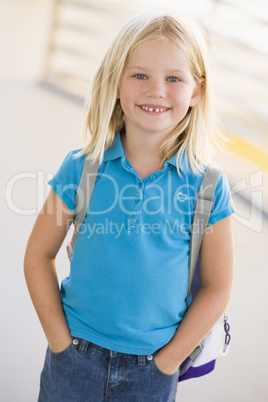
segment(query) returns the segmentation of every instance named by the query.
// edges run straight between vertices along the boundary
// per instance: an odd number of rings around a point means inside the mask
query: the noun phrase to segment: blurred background
[[[218,107],[225,131],[231,141],[227,153],[219,153],[219,160],[229,179],[236,209],[233,221],[236,252],[236,273],[233,294],[227,313],[231,326],[232,344],[227,358],[219,358],[215,372],[206,377],[183,383],[179,386],[178,402],[222,402],[227,399],[231,402],[266,402],[268,398],[265,358],[268,332],[266,284],[268,280],[267,262],[268,206],[268,136],[267,132],[268,114],[268,5],[266,0],[142,0],[130,1],[97,0],[0,0],[0,116],[1,156],[0,160],[1,210],[1,280],[0,284],[1,322],[0,363],[0,398],[2,402],[36,401],[46,345],[46,341],[28,295],[23,274],[23,260],[26,244],[32,227],[48,191],[47,182],[59,166],[69,149],[82,147],[82,129],[85,112],[84,102],[90,79],[116,32],[125,21],[138,13],[153,9],[173,12],[178,15],[189,14],[201,20],[208,31],[214,62],[214,76]],[[68,274],[68,261],[63,248],[56,257],[60,280]]]

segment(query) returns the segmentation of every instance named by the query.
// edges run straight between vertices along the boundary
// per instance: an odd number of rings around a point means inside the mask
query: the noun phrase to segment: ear
[[[116,99],[120,99],[120,94],[119,87],[117,91],[117,95]]]
[[[204,78],[196,82],[196,85],[191,98],[189,106],[193,107],[194,106],[198,103],[200,99],[205,88],[205,80]]]

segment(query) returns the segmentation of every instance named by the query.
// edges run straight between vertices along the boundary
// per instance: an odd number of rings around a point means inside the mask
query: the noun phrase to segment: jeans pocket
[[[52,358],[59,359],[61,359],[68,355],[68,354],[76,348],[77,343],[76,339],[73,339],[73,340],[70,345],[69,345],[62,351],[58,353],[54,353],[50,348],[48,345],[48,347]]]
[[[165,373],[159,369],[154,360],[153,358],[150,362],[150,365],[155,374],[162,378],[167,379],[173,380],[174,378],[179,376],[179,369],[173,374],[170,375]]]

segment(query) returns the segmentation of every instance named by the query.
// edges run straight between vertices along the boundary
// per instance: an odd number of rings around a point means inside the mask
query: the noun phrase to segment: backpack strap
[[[71,260],[73,253],[73,248],[84,220],[89,206],[95,183],[100,163],[98,161],[93,164],[88,155],[85,160],[81,177],[78,190],[76,196],[76,214],[74,220],[74,230],[73,235],[71,240],[68,244],[66,248],[69,260]]]
[[[212,206],[213,199],[218,179],[221,173],[221,170],[210,166],[208,166],[203,177],[198,196],[195,208],[192,226],[191,234],[190,247],[189,270],[189,275],[187,292],[186,303],[188,308],[189,303],[190,291],[200,249],[209,218]]]

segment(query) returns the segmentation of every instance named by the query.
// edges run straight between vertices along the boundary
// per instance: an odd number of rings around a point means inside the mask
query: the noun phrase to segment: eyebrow
[[[172,70],[168,70],[168,73],[176,74],[177,73],[185,73],[185,71],[184,70],[176,69],[170,69]],[[125,69],[127,70],[137,69],[142,70],[146,70],[146,67],[136,66],[130,66]]]
[[[128,66],[130,67],[126,67],[126,70],[134,69],[138,69],[142,70],[145,68],[138,66]]]

